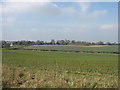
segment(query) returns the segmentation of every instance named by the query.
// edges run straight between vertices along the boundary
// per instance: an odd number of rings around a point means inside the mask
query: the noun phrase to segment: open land
[[[21,50],[4,50],[2,51],[3,75],[3,87],[26,88],[77,88],[117,88],[118,86],[118,54],[108,53],[97,53],[77,52],[63,52],[59,51],[59,50],[72,51],[91,51],[112,52],[117,52],[118,48],[117,46],[99,46],[93,47],[81,46],[77,46],[57,45],[33,45],[35,46],[30,46],[22,47],[25,49]],[[47,52],[43,51],[39,51],[42,49],[43,50],[48,50]],[[29,49],[39,49],[37,50],[27,50]],[[53,52],[49,50],[58,50]]]

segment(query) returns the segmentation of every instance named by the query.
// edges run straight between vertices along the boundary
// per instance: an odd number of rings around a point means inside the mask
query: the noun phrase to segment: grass
[[[67,45],[34,45],[27,48],[40,49],[53,50],[65,50],[78,51],[94,51],[107,52],[118,52],[118,46],[117,45],[109,46],[93,47],[87,46],[83,46],[77,45],[79,46]]]
[[[4,87],[30,87],[34,88],[35,87],[40,88],[38,87],[42,88],[46,87],[47,88],[60,88],[58,87],[67,88],[108,88],[112,87],[116,88],[118,86],[117,84],[118,76],[117,78],[118,72],[118,55],[114,54],[93,54],[83,53],[67,52],[69,53],[63,52],[47,52],[37,51],[11,50],[3,50],[3,81]]]
[[[15,45],[10,47],[11,48],[20,48],[28,46],[31,46],[29,45]]]

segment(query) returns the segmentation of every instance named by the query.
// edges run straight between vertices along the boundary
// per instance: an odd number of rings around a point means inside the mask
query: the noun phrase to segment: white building
[[[10,46],[12,47],[13,45],[11,42]]]

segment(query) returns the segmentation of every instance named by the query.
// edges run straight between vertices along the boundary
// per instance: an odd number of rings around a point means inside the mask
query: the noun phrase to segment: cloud
[[[65,8],[61,8],[62,13],[65,14],[70,14],[68,15],[72,14],[76,14],[78,12],[72,7],[63,7]]]
[[[4,26],[8,26],[13,25],[18,22],[16,19],[17,18],[10,17],[8,18],[3,18],[2,21],[2,25]]]
[[[82,2],[78,3],[80,4],[81,13],[88,13],[90,7],[90,3],[86,2],[88,3]]]
[[[38,29],[34,28],[32,28],[31,31],[33,33],[35,33],[39,31]]]
[[[40,3],[18,3],[14,2],[16,3],[7,3],[4,5],[3,6],[3,11],[2,12],[6,14],[9,13],[15,13],[13,14],[23,13],[33,10],[33,8],[36,8],[39,6],[37,5],[42,6],[44,5]],[[34,6],[35,6],[36,7],[34,7]]]
[[[102,22],[104,21],[102,16],[106,15],[108,12],[104,7],[104,10],[99,10],[95,8],[93,9],[91,6],[95,4],[91,3],[88,2],[86,3],[80,2],[74,3],[67,5],[65,3],[58,4],[50,2],[41,2],[29,3],[25,2],[22,0],[24,3],[15,2],[10,3],[8,2],[3,4],[3,11],[4,15],[3,19],[6,26],[3,27],[5,27],[4,32],[4,37],[6,40],[13,39],[19,40],[23,38],[25,38],[28,40],[38,40],[36,39],[43,40],[47,40],[52,38],[55,39],[76,39],[76,40],[85,38],[87,39],[91,39],[89,38],[94,37],[90,40],[95,39],[95,34],[97,38],[97,36],[96,33],[105,32],[105,34],[106,35],[107,30],[112,30],[109,32],[114,32],[113,30],[117,27],[113,24],[105,24]],[[105,17],[105,20],[109,23],[113,20],[110,19],[110,21],[108,16],[107,20]],[[34,2],[35,0],[34,1],[30,0],[30,2]],[[61,4],[63,5],[61,6],[60,6]],[[16,30],[19,29],[19,31]],[[104,34],[104,33],[100,33],[103,34]],[[104,35],[100,36],[101,37]],[[14,1],[16,0],[12,0]]]
[[[91,7],[91,3],[89,2],[78,2],[80,6],[81,12],[80,10],[80,15],[84,17],[94,18],[97,17],[104,15],[106,15],[108,11],[106,10],[96,10],[90,11]]]
[[[72,14],[76,14],[77,12],[74,7],[69,7],[71,6],[67,7],[60,7],[54,3],[48,2],[47,1],[45,2],[31,3],[25,3],[27,2],[23,3],[16,2],[12,3],[9,3],[9,0],[6,1],[8,2],[3,5],[3,10],[1,7],[0,9],[3,14],[14,14],[14,15],[18,14],[19,15],[21,13],[27,13],[30,12],[35,13],[39,14],[37,13],[44,14],[53,14],[51,15],[55,14],[53,15],[66,14],[71,15]],[[16,0],[12,0],[14,1]],[[47,0],[49,1],[51,0]]]
[[[77,2],[79,5],[80,11],[75,9],[75,7],[70,6],[64,7],[60,7],[60,6],[50,2],[52,0],[47,0],[43,1],[43,0],[39,2],[35,3],[34,2],[35,1],[31,0],[28,2],[30,3],[24,2],[24,0],[22,1],[25,3],[21,3],[17,1],[19,0],[6,0],[5,4],[3,4],[3,11],[2,11],[2,7],[0,7],[0,11],[3,12],[3,14],[12,14],[16,15],[14,14],[25,13],[30,12],[34,13],[47,14],[62,15],[60,14],[65,15],[63,14],[72,15],[76,15],[76,16],[78,15],[80,17],[97,17],[107,14],[108,11],[106,10],[100,10],[90,11],[91,5],[91,3],[87,2]],[[15,2],[13,3],[8,3],[10,2]],[[34,3],[31,3],[29,2],[33,2]]]
[[[113,24],[105,24],[107,25],[102,25],[100,28],[100,29],[105,30],[116,30],[117,29],[117,25]]]
[[[97,10],[91,13],[92,18],[93,17],[96,17],[107,14],[108,11],[106,10]]]
[[[20,0],[22,1],[14,0],[4,0],[2,4],[0,4],[0,13],[11,14],[12,13],[16,14],[21,13],[25,13],[31,11],[35,11],[37,8],[37,10],[41,9],[45,9],[45,5],[46,7],[49,6],[50,6],[50,2],[52,0],[35,0],[37,1],[33,0]],[[56,6],[52,4],[51,4],[52,6]],[[35,2],[38,1],[40,2]]]
[[[12,2],[50,2],[48,1],[57,2],[83,2],[83,0],[19,0],[21,1],[17,0],[1,0],[1,2],[9,2],[7,1]],[[119,0],[84,0],[84,2],[119,2]]]
[[[16,21],[16,19],[14,18],[5,18],[4,22],[8,23],[12,23]]]
[[[62,13],[62,12],[61,8],[56,5],[57,4],[50,3],[46,3],[43,5],[38,5],[40,4],[34,5],[34,8],[32,8],[32,11],[37,13],[46,14],[51,14],[54,15],[52,14],[57,15],[61,13]]]
[[[2,0],[2,2],[40,2],[44,3],[45,2],[49,2],[53,0],[19,0],[21,1],[17,0]]]

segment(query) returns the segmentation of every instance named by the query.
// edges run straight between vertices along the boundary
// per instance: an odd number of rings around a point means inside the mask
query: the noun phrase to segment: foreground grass
[[[4,87],[28,87],[37,88],[42,87],[42,88],[46,87],[50,88],[48,87],[56,88],[54,87],[73,88],[77,88],[75,87],[83,88],[87,87],[88,88],[102,88],[117,87],[118,78],[117,77],[117,57],[119,56],[112,54],[95,54],[77,53],[73,52],[69,53],[61,52],[48,52],[28,51],[23,51],[21,50],[17,51],[7,50],[3,50],[3,83]]]

